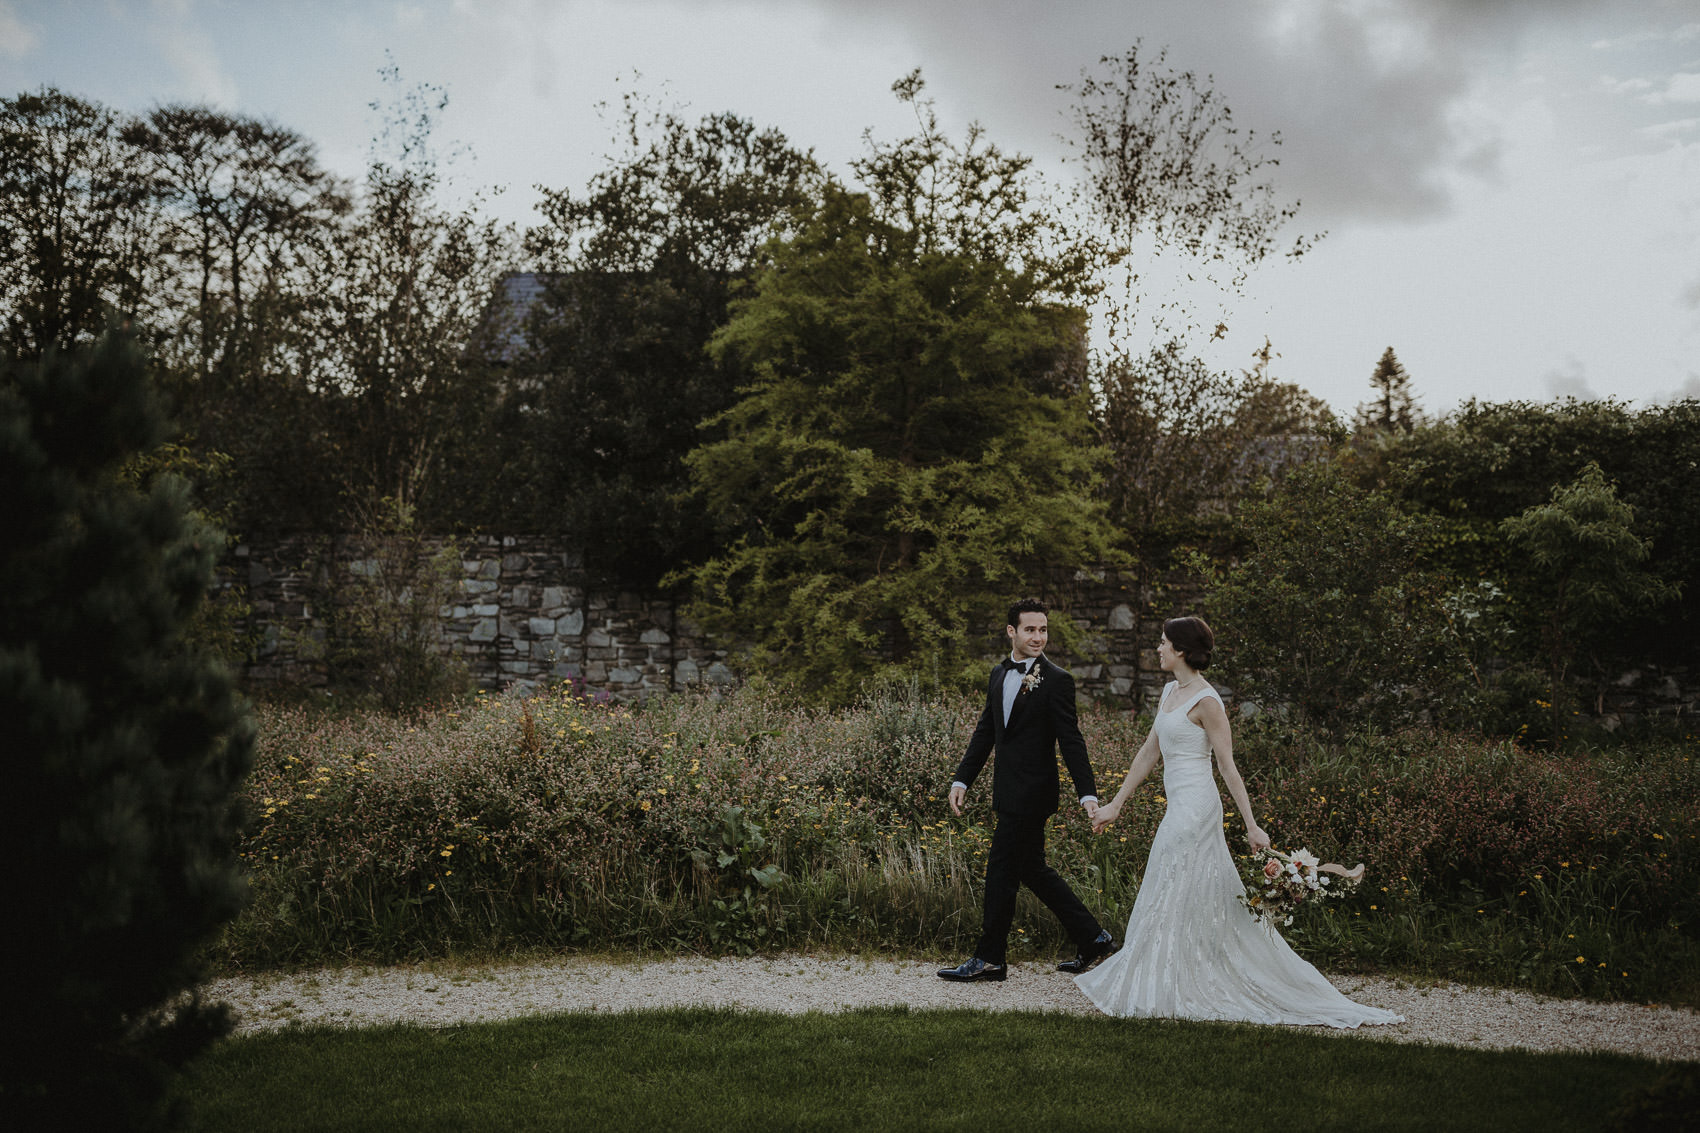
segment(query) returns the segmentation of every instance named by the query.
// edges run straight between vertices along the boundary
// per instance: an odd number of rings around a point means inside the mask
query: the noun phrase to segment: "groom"
[[[957,967],[938,971],[940,978],[955,981],[1003,981],[1007,975],[1006,944],[1014,917],[1018,885],[1025,884],[1053,911],[1079,949],[1074,959],[1058,964],[1059,971],[1081,973],[1119,947],[1044,858],[1046,822],[1058,809],[1060,787],[1055,755],[1059,746],[1089,821],[1097,810],[1094,776],[1077,723],[1073,676],[1042,656],[1048,641],[1048,607],[1037,599],[1024,599],[1010,607],[1006,632],[1011,642],[1011,656],[992,671],[987,689],[986,705],[955,776],[948,798],[953,814],[961,815],[966,792],[994,750],[992,801],[997,818],[987,864],[982,936],[973,956]]]

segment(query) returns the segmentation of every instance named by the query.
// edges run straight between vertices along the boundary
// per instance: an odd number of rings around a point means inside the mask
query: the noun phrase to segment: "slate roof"
[[[486,325],[493,337],[492,347],[498,359],[505,363],[512,363],[525,348],[524,323],[531,309],[542,297],[550,278],[545,272],[509,272],[498,283],[498,292],[485,316]]]

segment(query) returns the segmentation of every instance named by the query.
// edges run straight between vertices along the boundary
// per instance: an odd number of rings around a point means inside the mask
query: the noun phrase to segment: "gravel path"
[[[622,963],[584,958],[527,966],[441,966],[337,970],[215,981],[206,990],[214,1000],[228,1001],[241,1013],[240,1034],[300,1024],[367,1025],[402,1022],[433,1026],[560,1012],[613,1012],[696,1005],[794,1013],[904,1004],[916,1009],[971,1007],[989,1010],[1037,1010],[1089,1015],[1097,1013],[1068,977],[1037,963],[1014,965],[1007,983],[959,985],[938,980],[934,963],[833,957],[785,956],[741,959],[680,958]],[[1341,977],[1334,983],[1353,999],[1399,1012],[1407,1022],[1336,1033],[1384,1041],[1429,1042],[1493,1049],[1608,1050],[1661,1059],[1700,1060],[1700,1012],[1669,1007],[1554,999],[1525,992],[1447,984],[1420,986],[1380,977]]]

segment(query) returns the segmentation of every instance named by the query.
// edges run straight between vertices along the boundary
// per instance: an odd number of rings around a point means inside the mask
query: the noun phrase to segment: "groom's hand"
[[[966,788],[959,786],[952,786],[948,796],[948,803],[954,815],[961,816],[963,812],[962,806],[965,799]]]
[[[1100,807],[1096,799],[1091,798],[1084,800],[1083,805],[1087,817],[1089,821],[1095,824],[1097,820]]]

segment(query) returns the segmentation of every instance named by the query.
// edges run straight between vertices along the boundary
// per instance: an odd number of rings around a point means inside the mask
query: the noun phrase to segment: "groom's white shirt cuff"
[[[1083,805],[1088,802],[1098,802],[1097,796],[1092,795],[1082,796],[1079,801]],[[966,791],[968,785],[960,781],[953,781],[952,788],[960,788]]]

